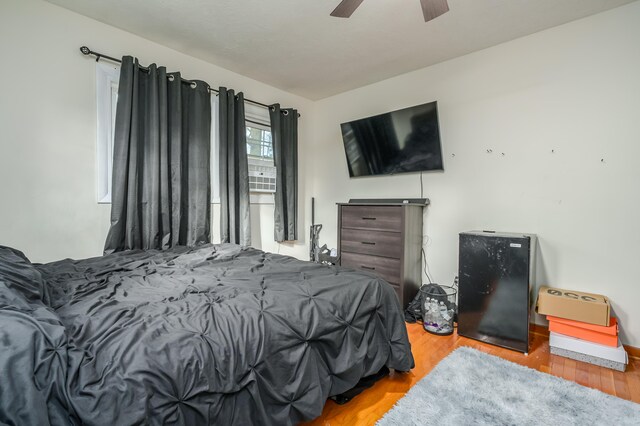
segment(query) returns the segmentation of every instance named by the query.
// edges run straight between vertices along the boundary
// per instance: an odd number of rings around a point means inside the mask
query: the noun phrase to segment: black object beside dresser
[[[462,232],[459,236],[459,287],[458,310],[458,335],[463,336],[526,353],[529,349],[530,290],[534,280],[536,244],[536,236],[532,234],[498,233],[487,231]]]
[[[401,200],[369,202],[352,202],[338,204],[338,245],[341,266],[374,272],[390,284],[391,283],[404,309],[411,302],[421,285],[421,260],[423,217],[423,209],[429,200],[416,200],[412,203]]]

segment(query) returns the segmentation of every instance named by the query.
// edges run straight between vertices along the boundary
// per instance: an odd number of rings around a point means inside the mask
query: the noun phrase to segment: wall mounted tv
[[[341,124],[342,134],[350,176],[353,177],[439,170],[443,170],[443,162],[437,110],[437,102],[432,102]]]

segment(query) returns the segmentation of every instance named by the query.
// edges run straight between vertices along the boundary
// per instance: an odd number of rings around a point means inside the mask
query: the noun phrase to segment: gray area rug
[[[409,391],[377,424],[382,426],[399,425],[555,425],[640,425],[640,405],[604,393],[554,376],[537,371],[467,347],[461,347],[442,360],[429,374],[412,387]]]

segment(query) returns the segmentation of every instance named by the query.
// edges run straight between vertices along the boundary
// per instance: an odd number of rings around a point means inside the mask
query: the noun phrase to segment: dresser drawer
[[[367,255],[344,252],[341,255],[341,266],[354,268],[375,273],[388,282],[397,286],[400,280],[400,262],[398,259],[394,259]]]
[[[399,232],[402,230],[402,206],[342,206],[341,213],[342,228],[376,229]]]
[[[344,252],[367,254],[392,258],[400,259],[402,254],[402,244],[401,233],[347,228],[341,228],[341,250]]]

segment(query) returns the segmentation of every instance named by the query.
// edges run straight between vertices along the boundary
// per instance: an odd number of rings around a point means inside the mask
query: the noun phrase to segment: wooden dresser
[[[408,204],[372,204],[338,203],[338,248],[340,256],[340,265],[373,272],[393,286],[404,309],[415,296],[421,284],[421,259],[423,216],[424,205]]]

